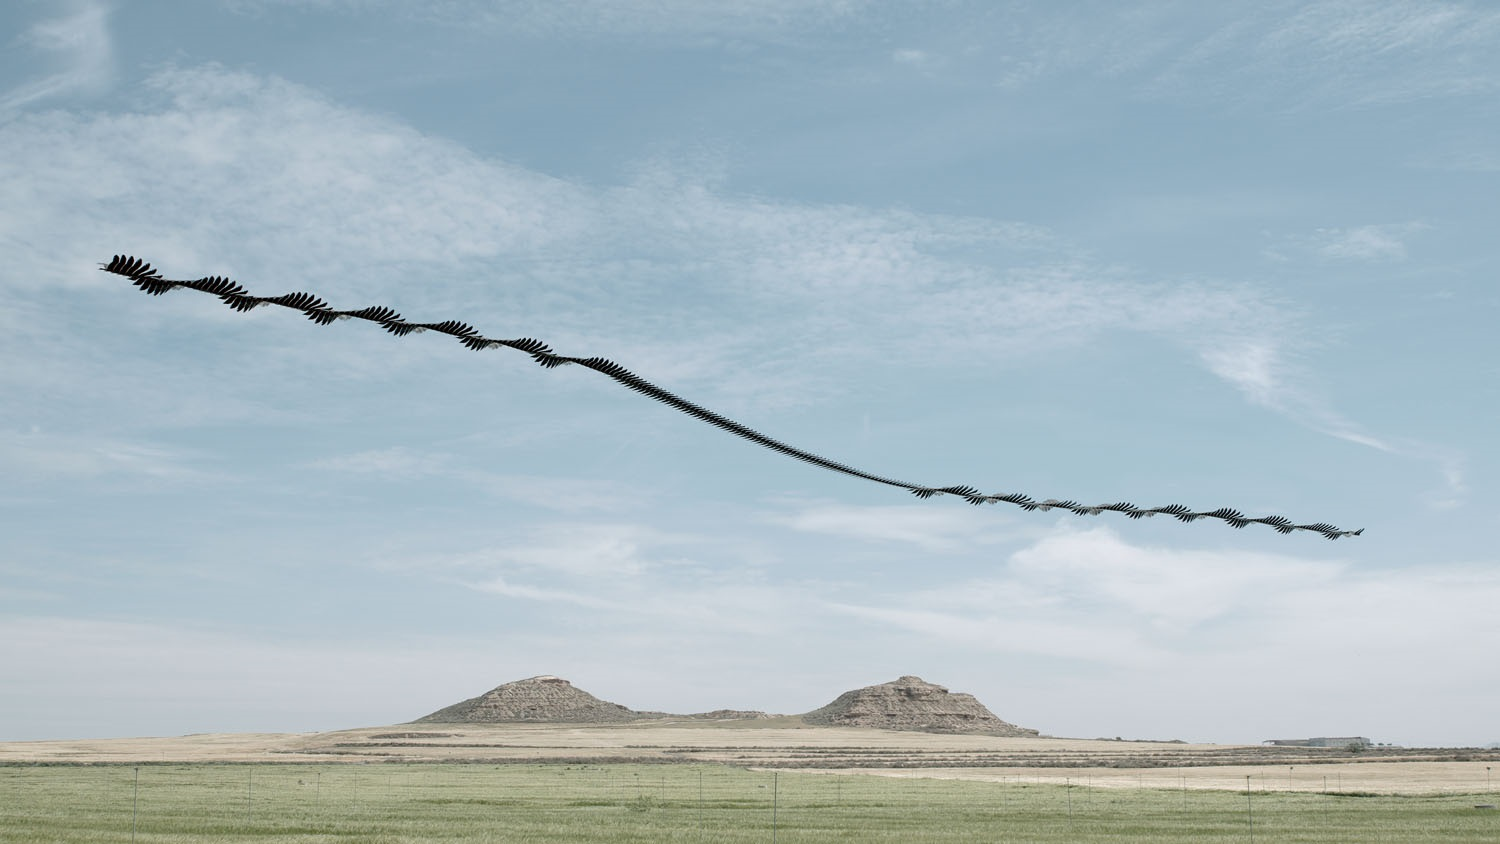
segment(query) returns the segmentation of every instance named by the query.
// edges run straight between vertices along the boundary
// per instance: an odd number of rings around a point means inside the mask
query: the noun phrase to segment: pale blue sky
[[[334,728],[406,721],[506,681],[548,672],[636,709],[808,711],[846,689],[912,674],[977,695],[1003,718],[1051,734],[1229,741],[1340,733],[1414,745],[1496,742],[1500,585],[1495,546],[1500,288],[1500,10],[1479,2],[1081,3],[638,0],[396,2],[231,0],[220,2],[12,2],[0,14],[0,477],[0,739]],[[363,322],[320,327],[279,308],[239,315],[192,291],[149,298],[95,267],[118,252],[144,257],[174,279],[227,274],[261,296],[308,289],[342,309],[385,303],[416,322],[461,318],[491,337],[539,336],[563,354],[609,357],[668,389],[798,446],[888,477],[1094,502],[1181,503],[1367,530],[1340,542],[1263,528],[1043,513],[915,497],[795,462],[731,437],[577,367],[546,371],[508,349],[474,353],[439,335],[394,338]]]

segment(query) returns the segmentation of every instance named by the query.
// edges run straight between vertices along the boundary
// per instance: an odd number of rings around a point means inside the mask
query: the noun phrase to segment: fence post
[[[1253,822],[1253,811],[1251,801],[1250,781],[1252,776],[1246,774],[1247,819],[1247,824],[1249,832],[1249,838],[1252,843],[1254,841]]]
[[[777,819],[779,792],[779,772],[773,772],[773,803],[772,844],[775,844],[777,840]]]

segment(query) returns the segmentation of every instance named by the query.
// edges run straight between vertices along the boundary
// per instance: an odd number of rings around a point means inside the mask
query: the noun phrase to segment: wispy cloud
[[[450,471],[447,459],[438,455],[419,453],[410,449],[397,447],[347,454],[315,460],[310,465],[315,468],[361,474],[374,474],[390,478],[410,478],[445,474]]]
[[[868,0],[562,0],[538,4],[529,0],[446,0],[414,6],[392,0],[233,0],[231,7],[251,12],[273,7],[301,7],[357,13],[388,14],[395,11],[440,24],[489,27],[510,32],[611,36],[672,35],[742,37],[771,34],[791,29],[820,26],[848,18],[869,5]]]
[[[903,543],[931,552],[944,552],[994,541],[989,535],[1002,520],[975,521],[964,511],[945,510],[922,506],[854,506],[827,502],[819,503],[805,502],[793,505],[791,512],[778,513],[770,517],[772,521],[798,531],[821,534],[872,543]]]
[[[1466,589],[1476,593],[1456,600],[1455,611],[1466,618],[1476,613],[1485,596],[1500,596],[1500,580],[1482,566],[1449,566],[1440,570],[1364,571],[1341,562],[1241,551],[1167,549],[1131,544],[1107,527],[1079,531],[1062,529],[1012,554],[998,573],[906,594],[887,603],[832,603],[833,610],[902,629],[937,642],[1002,653],[1035,655],[1157,669],[1206,660],[1245,636],[1274,642],[1271,653],[1261,653],[1258,659],[1308,665],[1307,650],[1335,652],[1363,638],[1396,644],[1390,617],[1404,618],[1400,630],[1415,630],[1414,636],[1439,636],[1432,628],[1443,626],[1444,604]],[[1421,660],[1420,647],[1398,645],[1404,659]],[[1336,643],[1325,638],[1337,627]]]
[[[1418,222],[1358,226],[1347,228],[1319,229],[1311,238],[1313,246],[1317,253],[1330,258],[1367,261],[1400,260],[1407,257],[1407,241],[1415,234],[1429,227]]]
[[[1449,142],[1446,146],[1425,151],[1412,157],[1410,165],[1417,168],[1476,173],[1489,173],[1500,172],[1500,153],[1494,152],[1487,137],[1477,137],[1470,141]]]
[[[509,35],[585,37],[638,43],[662,38],[735,50],[761,39],[794,46],[812,55],[835,37],[860,40],[890,62],[927,75],[952,63],[964,66],[959,85],[979,79],[1009,91],[1079,76],[1125,86],[1129,97],[1184,100],[1232,108],[1248,103],[1271,109],[1379,105],[1425,99],[1482,96],[1500,87],[1500,72],[1489,48],[1500,29],[1500,14],[1481,5],[1425,0],[1326,0],[1264,3],[1211,10],[1187,0],[1164,0],[1098,8],[1085,19],[1062,9],[1027,9],[1025,14],[990,15],[989,3],[960,0],[940,4],[958,8],[962,29],[914,26],[909,10],[861,0],[573,0],[542,4],[520,0],[453,0],[416,7],[387,0],[237,0],[232,6],[249,11],[300,7],[367,15],[404,14],[426,23],[486,28]],[[932,39],[940,46],[889,45],[892,18]]]
[[[1367,107],[1422,100],[1486,96],[1500,87],[1500,69],[1489,46],[1500,31],[1500,13],[1482,4],[1442,2],[1438,0],[1327,0],[1265,3],[1213,9],[1184,0],[1161,0],[1105,8],[1085,22],[1060,10],[1055,17],[1032,17],[1027,27],[1009,27],[993,34],[987,52],[994,57],[988,69],[1002,88],[1014,89],[1079,76],[1122,86],[1132,97],[1193,102],[1219,108],[1249,107],[1282,111],[1321,107]]]
[[[1125,625],[1109,627],[1097,623],[1091,628],[1039,618],[1019,619],[994,615],[974,616],[934,610],[899,607],[878,607],[830,603],[829,610],[846,616],[897,629],[944,645],[995,652],[1028,654],[1060,659],[1130,665],[1140,665],[1159,661],[1163,656],[1160,649],[1145,641],[1137,631]]]
[[[1261,42],[1260,49],[1267,60],[1289,60],[1323,76],[1326,86],[1357,90],[1360,102],[1394,102],[1422,98],[1482,94],[1500,85],[1494,64],[1485,65],[1483,51],[1500,31],[1500,13],[1487,8],[1423,0],[1328,0],[1306,5],[1272,29]]]
[[[912,47],[901,47],[891,52],[891,59],[894,64],[917,72],[925,76],[930,77],[948,65],[947,57],[929,50]]]
[[[592,629],[612,631],[612,635],[662,638],[677,636],[696,641],[752,635],[778,639],[827,626],[828,612],[804,587],[792,584],[768,584],[746,577],[718,583],[714,575],[694,572],[663,576],[661,569],[653,567],[652,576],[622,578],[606,576],[556,578],[538,570],[522,576],[489,575],[463,582],[470,590],[512,601],[541,605],[556,614],[554,620],[561,625],[585,624]]]
[[[1266,336],[1236,337],[1232,336],[1202,339],[1199,353],[1205,367],[1241,392],[1251,403],[1282,415],[1296,423],[1337,439],[1385,453],[1425,462],[1434,465],[1442,479],[1442,491],[1428,496],[1428,504],[1439,509],[1449,509],[1464,503],[1468,492],[1464,456],[1455,450],[1399,436],[1375,433],[1333,408],[1315,386],[1316,380],[1288,358],[1285,345]]]
[[[8,242],[33,242],[10,285],[103,284],[96,276],[40,259],[45,254],[104,256],[125,243],[174,273],[228,273],[267,292],[286,286],[314,289],[327,298],[411,307],[413,271],[445,281],[423,287],[424,318],[477,317],[474,300],[496,313],[529,315],[484,330],[541,336],[567,354],[608,354],[657,381],[706,390],[744,402],[795,402],[833,387],[830,376],[867,367],[872,347],[885,359],[945,368],[987,358],[1019,364],[1054,347],[1084,344],[1111,328],[1177,337],[1211,331],[1214,324],[1278,319],[1261,295],[1244,287],[1143,283],[1121,272],[1090,265],[1043,229],[1021,223],[740,197],[658,163],[623,185],[596,190],[483,157],[395,122],[334,105],[298,86],[209,67],[163,72],[150,83],[165,100],[146,113],[78,119],[56,117],[12,122],[0,135],[7,164],[45,186],[0,234]],[[700,281],[704,296],[661,298],[660,277],[687,274]],[[150,217],[123,212],[143,202],[157,210]],[[210,320],[244,319],[209,308]],[[300,357],[288,356],[272,365],[301,366]],[[826,364],[816,376],[808,361]]]
[[[1265,406],[1278,407],[1284,390],[1283,379],[1276,346],[1264,340],[1249,340],[1207,349],[1202,353],[1205,363],[1213,373],[1241,390],[1252,402]]]
[[[674,708],[716,686],[714,705],[815,707],[843,688],[914,672],[974,693],[1017,722],[1054,731],[1177,731],[1254,740],[1265,712],[1303,729],[1339,717],[1410,723],[1410,711],[1447,714],[1494,691],[1471,667],[1495,630],[1493,561],[1445,562],[1484,548],[1480,519],[1411,511],[1401,494],[1447,509],[1484,495],[1483,390],[1464,392],[1485,370],[1488,244],[1452,174],[1387,169],[1428,149],[1472,154],[1448,164],[1482,169],[1496,73],[1494,11],[1478,3],[1407,0],[1216,5],[1174,0],[1097,6],[1085,17],[1045,4],[806,2],[244,2],[255,22],[211,11],[178,18],[149,4],[45,5],[5,36],[10,108],[0,124],[0,457],[4,598],[11,609],[94,619],[0,620],[0,639],[35,644],[0,656],[5,723],[74,734],[99,723],[79,676],[119,691],[133,720],[171,730],[336,727],[409,718],[513,678],[552,672],[633,707]],[[177,277],[227,273],[261,295],[308,289],[340,309],[389,304],[413,321],[465,320],[490,337],[537,336],[565,355],[603,355],[689,399],[819,454],[919,482],[1013,483],[1024,492],[1230,505],[1373,529],[1365,539],[1329,543],[1302,534],[924,502],[761,452],[578,366],[545,370],[512,349],[471,352],[436,332],[402,339],[354,320],[321,327],[282,309],[237,313],[191,291],[147,299],[94,263],[128,250]],[[103,102],[85,99],[114,75],[67,40],[90,29],[27,25],[92,9],[121,72],[153,75]],[[354,23],[316,56],[287,54],[274,33]],[[1284,232],[1274,267],[1243,260],[1261,230]],[[253,56],[253,69],[129,59]],[[1443,301],[1408,286],[1416,278],[1443,277]],[[372,694],[367,677],[401,678],[400,694]],[[1412,333],[1371,356],[1352,343],[1384,343],[1383,331]],[[1397,737],[1363,720],[1328,728]],[[1387,688],[1390,671],[1417,678],[1409,692]],[[220,52],[228,30],[251,40]]]
[[[1338,577],[1340,565],[1251,552],[1180,550],[1134,546],[1103,526],[1080,531],[1063,529],[1012,554],[1001,575],[916,593],[912,600],[918,608],[992,623],[1001,618],[1019,634],[995,640],[995,647],[1023,651],[1042,646],[1039,637],[1024,635],[1024,626],[1039,622],[1050,630],[1054,625],[1073,626],[1069,656],[1082,657],[1076,646],[1091,644],[1100,654],[1150,659],[1157,648],[1180,649],[1189,632],[1253,606],[1291,585],[1326,582]],[[1125,651],[1106,644],[1128,631],[1137,631],[1123,640],[1135,644]]]
[[[420,569],[472,579],[493,572],[503,575],[519,573],[540,574],[571,579],[620,581],[639,577],[677,563],[667,549],[703,541],[690,535],[668,533],[646,526],[628,523],[590,522],[569,522],[540,525],[532,528],[527,535],[507,544],[454,554],[405,556],[390,559],[386,565],[400,569]]]
[[[110,8],[101,2],[73,2],[70,13],[36,23],[13,39],[9,49],[26,50],[37,58],[37,64],[56,68],[52,72],[0,94],[0,117],[37,102],[65,94],[97,94],[108,88],[114,77],[113,47],[108,25]]]
[[[0,465],[9,477],[83,478],[96,479],[115,476],[138,483],[144,481],[183,481],[206,478],[204,470],[194,465],[196,456],[184,449],[146,442],[76,434],[30,431],[25,432],[0,430]]]
[[[388,481],[428,478],[442,479],[478,489],[487,494],[557,511],[607,513],[636,509],[651,498],[649,493],[641,487],[629,488],[610,480],[493,472],[474,466],[472,460],[462,460],[446,452],[422,451],[405,447],[392,447],[319,458],[307,464],[312,468],[336,473],[377,476]]]
[[[563,603],[596,610],[618,611],[627,608],[622,603],[593,595],[561,589],[536,587],[513,583],[502,577],[496,576],[472,584],[472,588],[484,592],[502,596],[546,603]]]
[[[625,184],[602,187],[573,183],[482,156],[394,121],[337,105],[293,83],[209,67],[163,71],[148,83],[159,99],[146,111],[115,116],[22,118],[0,128],[0,165],[39,186],[7,215],[0,242],[32,246],[14,251],[17,272],[4,282],[23,303],[60,284],[104,284],[85,264],[60,265],[44,255],[106,256],[124,243],[177,274],[228,273],[266,293],[309,288],[345,307],[373,302],[425,309],[416,319],[471,318],[487,333],[541,336],[566,354],[604,354],[728,413],[813,402],[842,389],[841,377],[868,373],[872,358],[913,370],[1035,365],[1055,349],[1085,346],[1112,331],[1140,332],[1179,345],[1252,400],[1337,436],[1376,447],[1378,441],[1299,391],[1284,358],[1297,345],[1296,312],[1249,285],[1144,281],[1130,271],[1099,265],[1045,229],[1019,222],[741,197],[665,161],[646,162]],[[534,491],[527,479],[490,478],[441,460],[391,453],[322,464],[327,469],[448,474],[504,494]],[[379,373],[364,350],[330,339],[331,332],[308,339],[352,373]],[[1336,250],[1378,252],[1406,229],[1384,227],[1345,235]],[[271,353],[243,377],[270,380],[305,366],[305,355]],[[702,296],[663,295],[662,277],[692,277]],[[433,343],[405,342],[395,355],[431,355]],[[217,308],[197,308],[210,321],[246,319]],[[161,386],[143,382],[136,391],[143,399],[161,393]],[[14,342],[22,343],[41,327],[23,324]],[[576,487],[554,497],[597,500]],[[172,392],[187,398],[200,391],[180,384]],[[128,213],[145,204],[154,214]]]

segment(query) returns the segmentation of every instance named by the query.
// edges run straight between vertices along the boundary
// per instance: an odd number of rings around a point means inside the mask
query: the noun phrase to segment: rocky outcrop
[[[573,686],[569,681],[550,675],[542,675],[501,685],[480,696],[463,701],[418,719],[417,722],[460,723],[530,722],[613,723],[637,720],[643,717],[652,717],[655,713],[639,713],[620,705],[599,699]]]
[[[829,704],[802,716],[805,723],[823,726],[852,726],[899,730],[974,733],[1009,736],[1036,736],[1039,732],[1011,724],[995,716],[972,695],[950,692],[945,688],[908,675],[894,681],[846,692]]]
[[[696,720],[765,720],[776,717],[762,711],[755,711],[723,709],[702,713],[696,713],[681,717]]]
[[[800,717],[810,725],[870,727],[885,729],[1020,736],[1037,735],[1037,731],[1021,728],[997,718],[970,694],[957,694],[913,676],[905,676],[895,681],[846,692],[828,705]],[[689,715],[637,711],[595,697],[557,676],[543,675],[500,685],[484,694],[444,708],[416,720],[428,723],[514,723],[519,722],[601,724],[671,719],[715,721],[770,719],[765,712],[724,709]]]

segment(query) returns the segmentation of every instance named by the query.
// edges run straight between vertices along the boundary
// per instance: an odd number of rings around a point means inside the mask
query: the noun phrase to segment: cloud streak
[[[311,469],[338,474],[373,477],[389,482],[429,479],[439,479],[478,489],[489,495],[524,502],[556,511],[607,513],[633,509],[650,500],[650,493],[639,487],[628,488],[608,479],[567,478],[556,475],[532,475],[490,472],[446,452],[426,451],[402,447],[391,447],[343,454],[316,459],[308,464]]]
[[[234,0],[233,6],[249,12],[286,6],[364,14],[402,14],[441,25],[478,27],[510,33],[586,36],[614,39],[650,35],[684,37],[743,37],[765,36],[825,25],[852,18],[869,5],[868,0],[573,0],[539,3],[528,0],[444,0],[416,7],[393,0]]]
[[[58,68],[52,73],[12,88],[0,95],[0,118],[45,100],[71,94],[96,95],[108,89],[115,77],[112,39],[108,29],[109,7],[100,3],[77,2],[72,4],[73,10],[70,14],[38,22],[16,37],[11,45],[13,49],[25,49],[41,59],[40,64],[52,64]]]
[[[1200,354],[1206,367],[1242,393],[1251,403],[1268,409],[1322,434],[1372,450],[1432,464],[1442,478],[1444,492],[1429,498],[1429,504],[1437,509],[1450,509],[1464,504],[1468,491],[1464,456],[1455,450],[1405,438],[1375,434],[1334,409],[1309,385],[1313,378],[1286,361],[1281,347],[1260,337],[1224,338],[1205,344]]]
[[[0,135],[11,168],[53,188],[50,197],[91,197],[84,222],[76,208],[44,199],[10,222],[0,241],[48,243],[54,253],[81,254],[123,241],[141,244],[141,252],[192,275],[227,272],[259,288],[258,277],[296,280],[286,286],[370,300],[389,294],[396,308],[409,307],[414,270],[445,277],[420,297],[429,315],[476,296],[498,312],[532,314],[507,330],[547,338],[561,348],[606,349],[655,381],[679,384],[729,413],[746,406],[805,404],[840,388],[839,376],[867,369],[870,358],[903,362],[890,378],[939,369],[1036,365],[1053,350],[1083,347],[1109,331],[1132,331],[1202,350],[1205,338],[1230,336],[1231,344],[1200,351],[1207,366],[1256,401],[1350,440],[1360,436],[1352,426],[1301,408],[1277,364],[1291,322],[1284,306],[1245,286],[1149,282],[1087,262],[1048,232],[1027,224],[889,210],[772,202],[729,194],[661,165],[647,166],[629,183],[597,190],[485,158],[392,121],[340,107],[285,81],[206,67],[162,72],[149,83],[161,98],[153,111],[82,119],[54,115],[12,123]],[[50,283],[87,284],[53,265],[22,267],[15,283],[24,295]],[[649,280],[666,274],[703,278],[704,296],[662,300]],[[301,355],[262,362],[257,378],[302,365]],[[143,203],[157,210],[150,218],[124,212]],[[302,220],[294,231],[279,221]]]
[[[34,257],[41,253],[112,255],[121,243],[183,272],[228,274],[259,289],[278,280],[288,289],[315,288],[326,297],[391,298],[397,308],[412,309],[413,272],[444,279],[441,285],[423,284],[422,307],[434,313],[479,296],[498,313],[536,316],[488,329],[546,335],[558,348],[628,348],[631,367],[658,378],[738,393],[775,376],[795,384],[810,360],[838,368],[864,364],[876,345],[922,366],[948,366],[981,356],[1024,362],[1029,355],[1085,344],[1105,330],[1126,329],[1173,338],[1213,332],[1218,326],[1281,323],[1280,310],[1253,289],[1223,285],[1148,283],[1079,260],[1066,245],[1036,226],[971,218],[761,200],[717,192],[688,174],[652,167],[627,184],[595,190],[485,158],[388,120],[337,106],[293,84],[208,67],[160,73],[149,85],[165,99],[149,112],[78,119],[54,115],[11,124],[0,135],[9,171],[43,187],[0,233],[6,242],[45,244],[46,250],[26,250],[10,286],[21,291],[56,284],[100,286],[100,280]],[[702,280],[704,296],[663,300],[650,280],[684,272]],[[143,202],[157,210],[149,219],[124,211]],[[304,228],[290,232],[276,220],[302,220]],[[90,200],[82,209],[61,200],[75,195]],[[757,387],[755,401],[775,399]]]
[[[1320,242],[1316,249],[1320,254],[1332,258],[1372,261],[1405,259],[1407,255],[1406,241],[1414,234],[1428,227],[1420,223],[1411,222],[1398,224],[1360,226],[1343,229],[1320,230],[1316,236]]]
[[[1272,645],[1269,653],[1258,647],[1258,661],[1310,665],[1309,652],[1334,656],[1349,651],[1398,654],[1401,661],[1422,662],[1424,646],[1443,638],[1450,610],[1459,629],[1495,628],[1479,618],[1483,604],[1500,596],[1500,579],[1482,565],[1455,565],[1408,571],[1362,571],[1346,563],[1242,551],[1181,550],[1131,544],[1106,527],[1083,530],[1062,529],[1014,552],[996,574],[909,593],[890,603],[830,603],[830,610],[905,630],[935,642],[1016,655],[1033,655],[1164,671],[1243,649],[1245,640]]]
[[[867,543],[901,543],[934,553],[949,552],[994,540],[987,536],[994,528],[990,522],[976,522],[964,513],[921,506],[855,506],[826,502],[805,502],[793,507],[790,511],[770,516],[771,521],[794,530]]]

